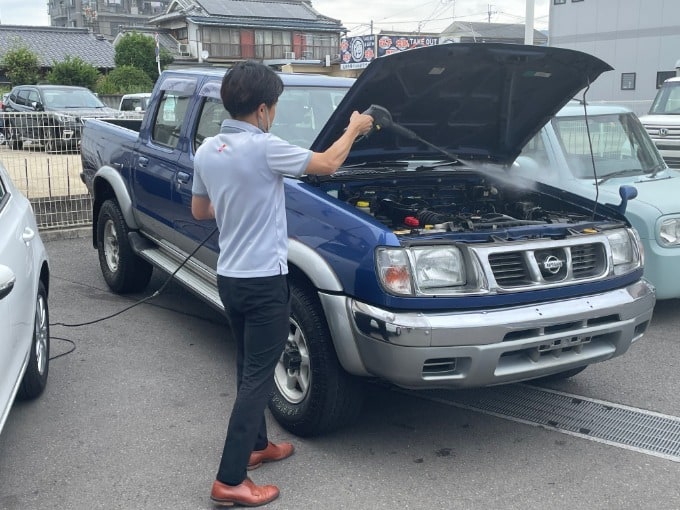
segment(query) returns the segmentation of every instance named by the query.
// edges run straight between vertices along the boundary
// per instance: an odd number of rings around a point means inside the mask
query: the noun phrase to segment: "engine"
[[[534,190],[515,188],[507,189],[506,185],[495,184],[484,178],[477,176],[473,179],[469,176],[464,179],[457,179],[455,183],[447,183],[443,178],[423,179],[416,183],[412,177],[403,180],[391,178],[388,182],[364,184],[360,182],[343,183],[336,192],[338,198],[372,215],[397,233],[485,231],[528,225],[554,223],[574,223],[586,220],[587,216],[582,212],[554,211],[549,208],[550,203],[560,203]]]

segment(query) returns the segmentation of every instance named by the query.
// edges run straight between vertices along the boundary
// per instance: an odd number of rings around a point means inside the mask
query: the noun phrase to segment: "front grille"
[[[606,274],[608,267],[606,251],[604,244],[599,242],[581,244],[567,243],[563,246],[542,247],[538,249],[521,251],[511,251],[505,252],[494,250],[488,254],[489,267],[497,284],[501,288],[513,289],[530,286],[534,287],[543,285],[560,284],[571,281],[598,278]]]
[[[521,286],[529,284],[531,281],[528,274],[528,269],[523,257],[522,252],[511,252],[507,253],[499,253],[490,255],[489,260],[494,276],[499,285],[504,287]]]
[[[604,247],[600,244],[589,244],[572,247],[571,251],[572,261],[572,268],[573,274],[576,279],[591,277],[601,274],[606,266]]]
[[[680,169],[680,157],[672,157],[664,156],[664,159],[667,165],[672,168]]]

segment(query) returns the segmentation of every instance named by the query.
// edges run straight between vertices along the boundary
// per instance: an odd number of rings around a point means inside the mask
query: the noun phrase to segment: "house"
[[[79,58],[103,72],[115,68],[115,52],[113,46],[101,36],[93,34],[86,28],[66,28],[42,26],[22,26],[0,25],[0,61],[2,60],[6,52],[15,48],[24,47],[36,55],[42,72],[47,72],[56,63],[64,61],[66,57]],[[0,82],[8,82],[1,69]]]
[[[474,22],[454,22],[439,34],[440,39],[440,43],[453,43],[468,42],[491,43],[489,42],[501,43],[524,44],[525,38],[525,24],[496,23]],[[548,41],[548,36],[537,30],[533,30],[533,45],[545,46]]]
[[[338,57],[340,36],[345,30],[340,21],[324,16],[315,10],[307,0],[172,0],[166,12],[150,19],[148,24],[172,35],[178,42],[178,57],[186,57],[199,63],[227,64],[244,59],[257,59],[268,65],[285,64],[294,61],[307,61],[318,65]]]
[[[110,41],[123,30],[132,27],[144,26],[150,18],[164,12],[168,5],[170,0],[48,0],[47,5],[51,25],[62,27],[84,27],[95,33],[100,34]]]
[[[619,0],[550,0],[549,23],[550,45],[582,51],[597,56],[612,66],[615,70],[602,74],[591,86],[587,95],[590,102],[610,102],[626,105],[639,115],[647,112],[659,86],[666,79],[676,75],[676,67],[680,67],[680,3],[676,0],[626,0],[624,10]]]

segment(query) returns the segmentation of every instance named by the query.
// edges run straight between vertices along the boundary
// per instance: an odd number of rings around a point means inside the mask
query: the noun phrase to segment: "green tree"
[[[98,81],[96,89],[98,93],[103,95],[118,94],[124,94],[142,92],[149,92],[153,87],[153,83],[150,77],[142,70],[129,65],[122,65],[111,71],[108,75],[104,76]]]
[[[0,65],[5,69],[5,73],[12,85],[35,84],[40,77],[40,69],[38,56],[23,46],[16,46],[5,53]]]
[[[47,75],[47,81],[52,84],[69,85],[82,86],[93,90],[96,84],[100,74],[98,70],[90,64],[85,62],[79,57],[72,58],[68,55],[64,61],[54,64],[51,70]]]
[[[122,66],[127,65],[135,67],[144,71],[154,83],[159,76],[158,71],[158,65],[156,61],[154,38],[137,32],[132,32],[124,35],[117,44],[115,50],[115,60],[116,66]],[[173,61],[173,57],[162,47],[160,50],[160,58],[161,70]]]

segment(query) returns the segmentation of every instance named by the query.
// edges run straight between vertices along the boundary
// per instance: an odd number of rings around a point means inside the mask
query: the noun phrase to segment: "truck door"
[[[213,220],[205,221],[195,220],[191,213],[191,205],[194,155],[196,151],[206,138],[214,136],[219,133],[222,121],[229,116],[222,103],[219,93],[221,84],[219,80],[205,82],[198,94],[197,113],[187,134],[188,149],[184,151],[180,156],[174,191],[174,199],[178,212],[176,228],[182,235],[182,240],[178,241],[180,248],[187,252],[191,251],[197,242],[202,242],[215,227],[217,223]],[[206,244],[206,249],[199,251],[196,256],[200,261],[215,268],[218,249],[218,236],[214,235]]]
[[[139,146],[132,159],[132,183],[134,204],[138,212],[138,218],[143,229],[155,232],[174,245],[178,235],[174,227],[177,216],[177,208],[173,201],[173,188],[178,170],[178,160],[183,150],[186,122],[189,115],[189,107],[197,82],[195,77],[170,77],[165,79],[157,93],[159,97],[150,113],[152,120],[141,130]]]

